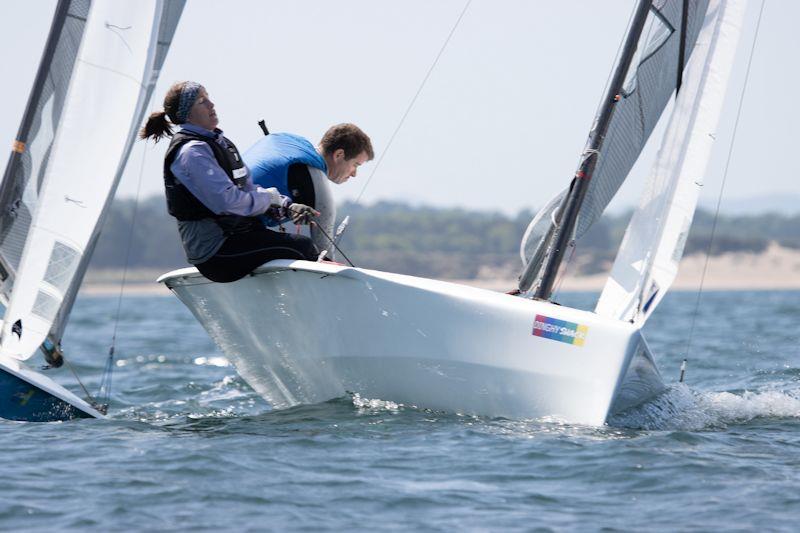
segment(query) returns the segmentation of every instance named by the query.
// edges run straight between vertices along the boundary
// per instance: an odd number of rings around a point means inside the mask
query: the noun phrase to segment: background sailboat
[[[99,230],[120,179],[173,36],[184,5],[184,0],[150,0],[145,2],[94,0],[59,1],[38,73],[0,189],[0,302],[5,308],[0,341],[0,417],[21,420],[60,420],[76,417],[101,416],[97,410],[45,376],[32,371],[24,363],[40,349],[56,364],[60,357],[61,339],[76,295],[98,237]]]

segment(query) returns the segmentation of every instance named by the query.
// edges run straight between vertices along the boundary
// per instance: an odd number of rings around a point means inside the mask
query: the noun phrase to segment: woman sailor
[[[206,278],[219,282],[230,282],[241,278],[265,262],[278,258],[316,260],[320,253],[308,237],[276,232],[265,228],[258,216],[263,215],[278,219],[288,216],[296,223],[307,223],[319,213],[304,204],[294,203],[276,189],[256,187],[234,144],[217,129],[218,117],[206,90],[198,83],[188,81],[174,84],[165,95],[164,110],[151,114],[140,134],[141,138],[158,140],[165,136],[172,136],[164,161],[164,179],[168,212],[178,220],[178,227],[188,262],[195,265]],[[172,124],[180,124],[182,129],[172,134]]]

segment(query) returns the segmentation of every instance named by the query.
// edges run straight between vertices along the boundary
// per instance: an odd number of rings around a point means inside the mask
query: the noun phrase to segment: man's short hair
[[[367,155],[369,160],[374,159],[374,153],[370,139],[360,128],[353,124],[348,123],[344,123],[333,126],[327,130],[320,143],[320,146],[324,155],[330,155],[339,149],[343,149],[346,159],[351,159],[356,157],[364,151]]]

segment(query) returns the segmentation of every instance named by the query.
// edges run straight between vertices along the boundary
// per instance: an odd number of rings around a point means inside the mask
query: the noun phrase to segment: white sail
[[[73,74],[39,193],[39,200],[29,231],[6,313],[0,343],[0,354],[20,359],[28,359],[44,341],[62,305],[95,233],[95,227],[116,187],[136,129],[140,120],[153,79],[160,22],[164,7],[163,0],[133,2],[93,1],[86,23]]]
[[[675,278],[693,216],[713,142],[741,29],[744,11],[744,0],[712,0],[696,45],[686,69],[682,85],[655,164],[637,210],[632,217],[610,275],[596,308],[597,313],[606,317],[643,323],[660,301]]]

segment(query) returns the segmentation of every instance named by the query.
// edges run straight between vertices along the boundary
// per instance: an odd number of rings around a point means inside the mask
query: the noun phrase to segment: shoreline
[[[729,253],[709,258],[707,266],[705,255],[697,254],[686,257],[682,260],[677,278],[671,287],[672,291],[697,291],[702,283],[703,291],[800,290],[800,250],[784,248],[772,243],[763,253]],[[126,283],[122,293],[124,297],[147,296],[165,296],[170,294],[168,288],[154,281],[167,270],[146,269],[128,270],[126,277]],[[115,296],[120,294],[123,270],[101,270],[88,272],[84,283],[80,290],[80,295],[103,296]],[[504,292],[516,288],[517,282],[512,272],[494,278],[460,279],[442,279],[446,281],[491,290]],[[607,278],[607,272],[588,276],[567,276],[559,289],[568,292],[587,291],[601,292]]]

